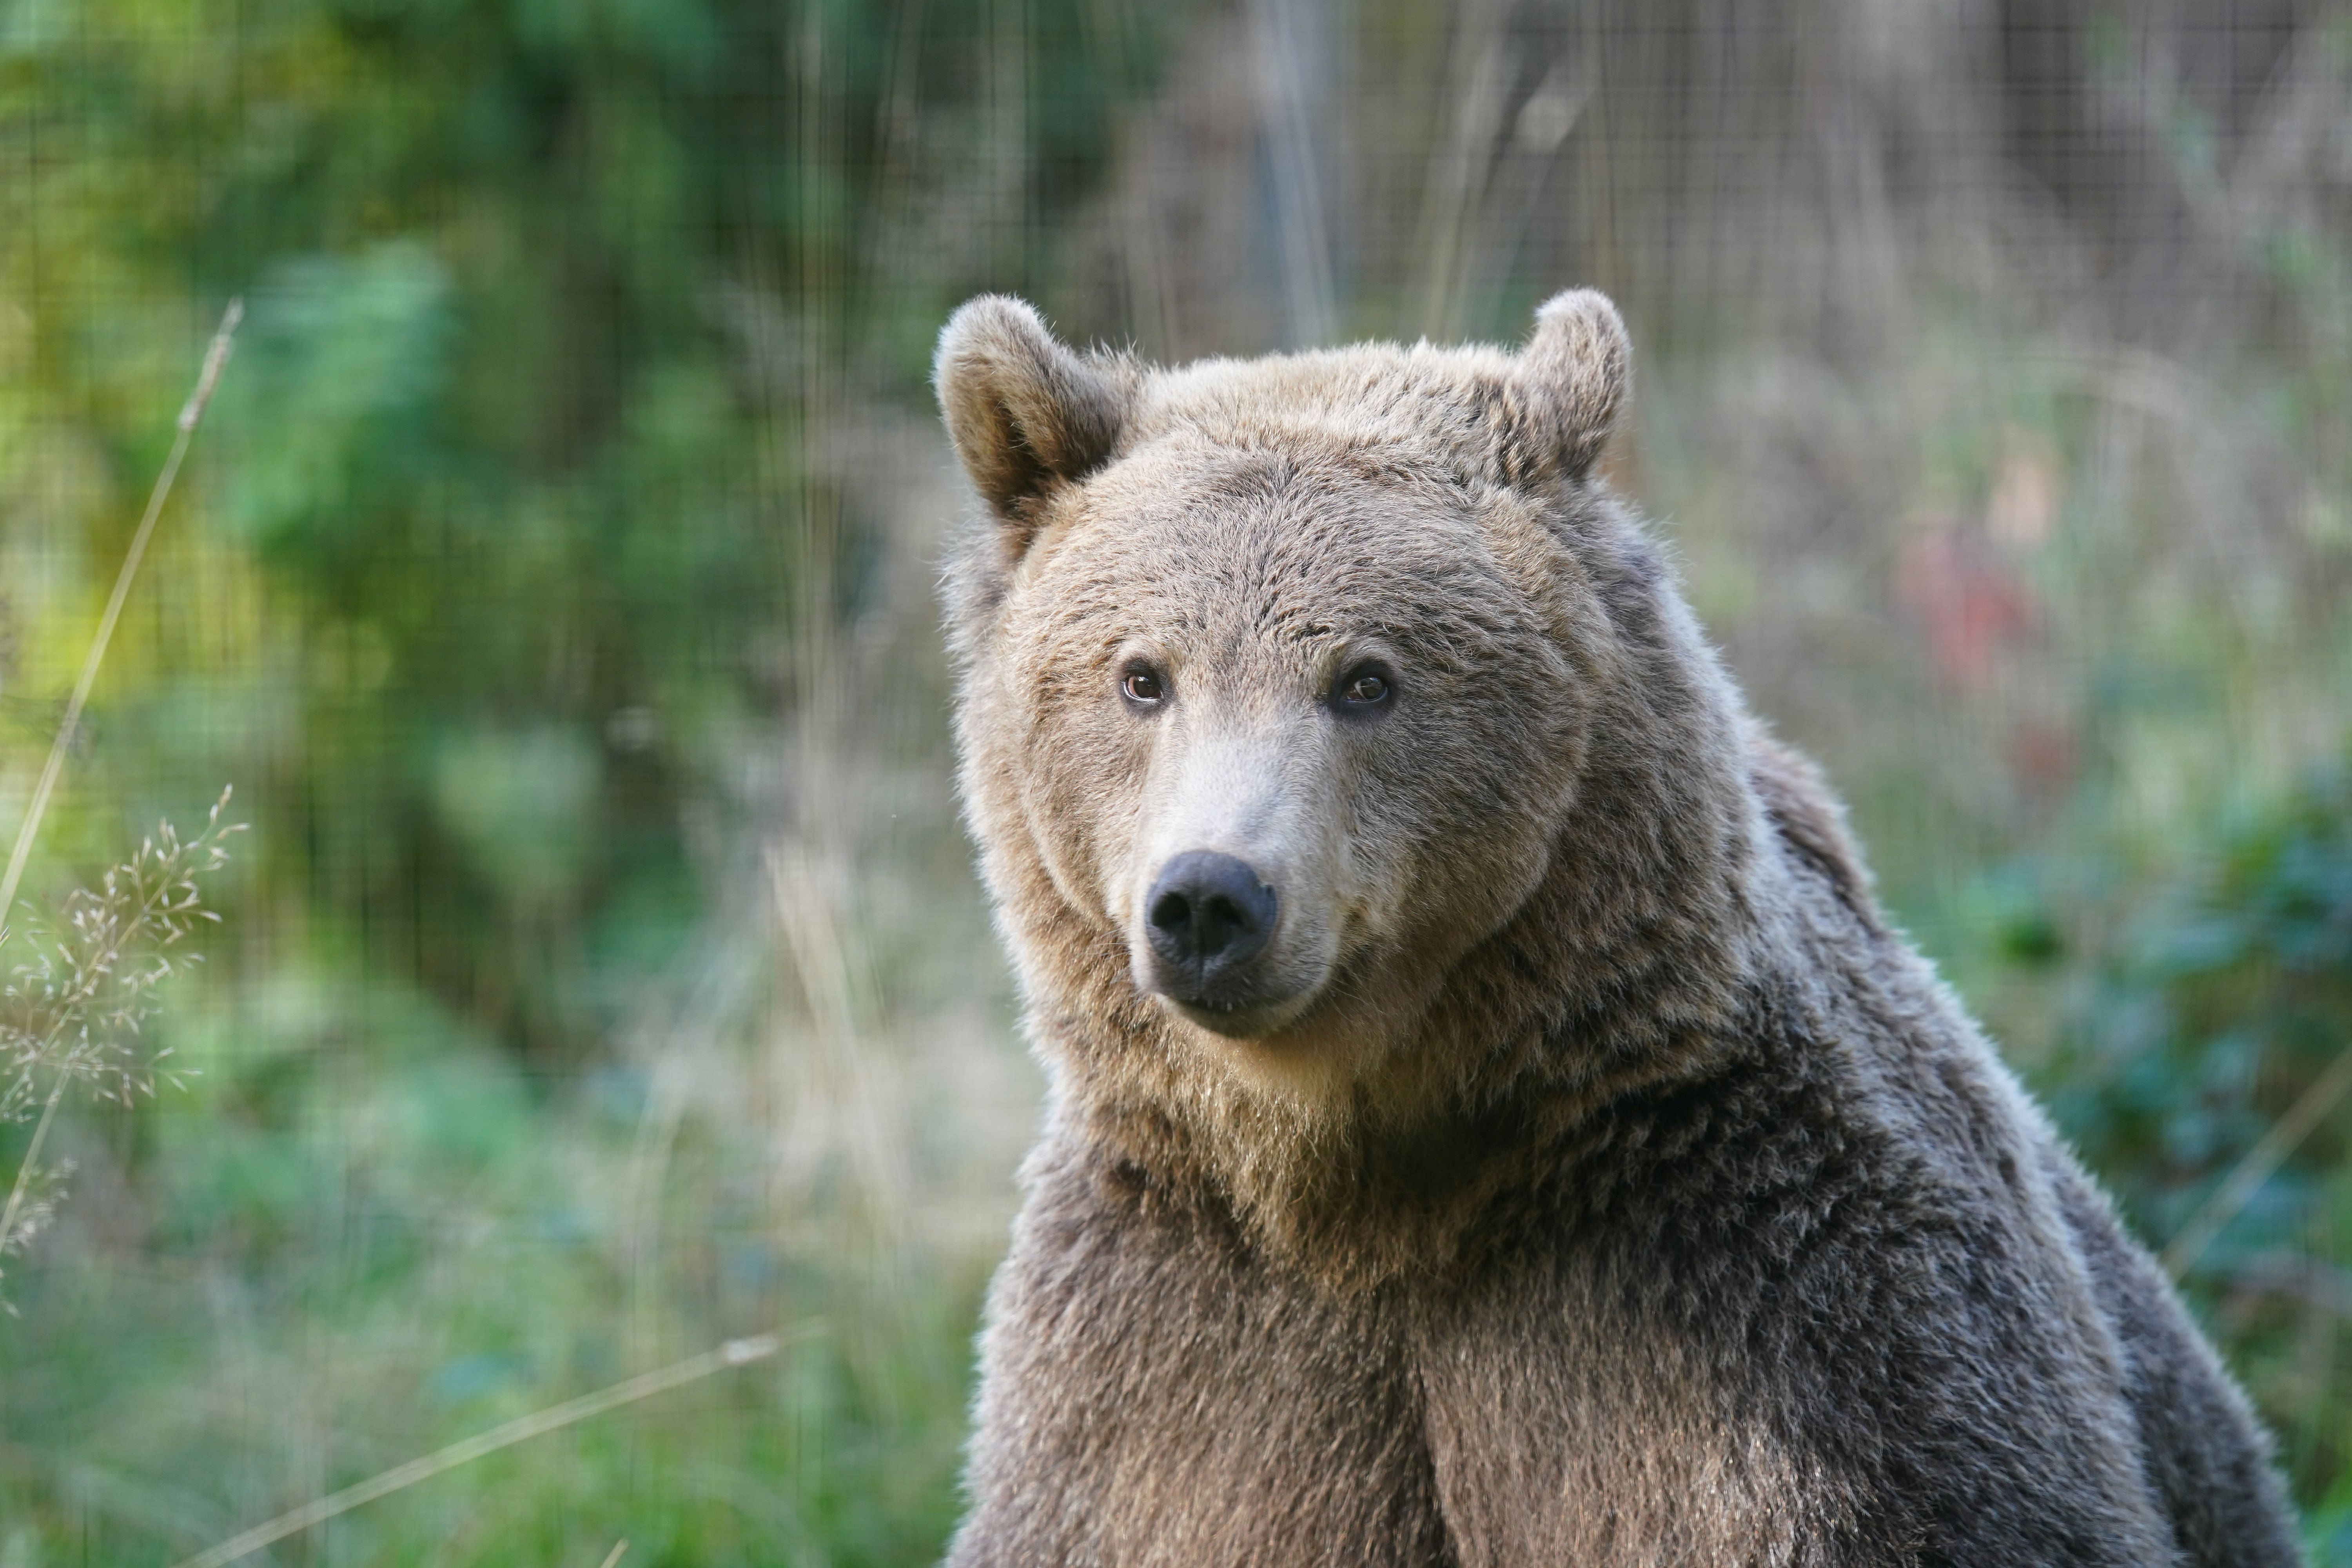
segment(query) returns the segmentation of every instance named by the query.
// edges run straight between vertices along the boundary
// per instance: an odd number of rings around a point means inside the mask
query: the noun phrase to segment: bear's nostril
[[[1232,935],[1245,929],[1249,922],[1246,918],[1229,898],[1211,898],[1201,920],[1201,944],[1205,954],[1213,953],[1226,946]]]
[[[1150,944],[1165,969],[1172,970],[1181,990],[1192,994],[1230,976],[1267,944],[1278,909],[1276,894],[1245,862],[1228,855],[1197,850],[1175,857],[1163,868],[1147,900]]]

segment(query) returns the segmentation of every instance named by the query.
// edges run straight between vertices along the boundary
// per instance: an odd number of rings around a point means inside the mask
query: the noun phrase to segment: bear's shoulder
[[[1765,732],[1760,726],[1751,726],[1747,743],[1749,777],[1767,819],[1781,843],[1801,868],[1826,881],[1838,899],[1874,933],[1885,931],[1870,873],[1847,826],[1844,809],[1813,761]]]

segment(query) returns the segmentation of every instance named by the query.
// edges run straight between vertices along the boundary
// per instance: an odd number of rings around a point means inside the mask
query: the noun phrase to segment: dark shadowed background
[[[257,1563],[387,1564],[661,1563],[923,1563],[950,1528],[976,1310],[1041,1094],[952,810],[933,559],[961,494],[924,386],[932,336],[953,304],[984,288],[1024,292],[1067,334],[1173,359],[1383,336],[1516,340],[1544,295],[1581,281],[1620,300],[1640,351],[1638,404],[1609,467],[1675,544],[1692,595],[1760,709],[1847,793],[1887,897],[2159,1247],[2275,1428],[2320,1561],[2352,1565],[2352,12],[2292,0],[0,0],[0,846],[12,841],[207,336],[231,295],[248,304],[237,349],[129,604],[34,857],[0,977],[46,952],[37,925],[167,819],[192,834],[225,784],[248,831],[205,887],[209,964],[158,988],[139,1046],[194,1074],[120,1108],[68,1076],[0,1285],[0,1565],[174,1563],[246,1527],[468,1434],[761,1330],[800,1331],[782,1353],[472,1462],[281,1542]],[[18,1175],[60,1067],[26,1046],[24,978],[0,1004],[0,1191]]]

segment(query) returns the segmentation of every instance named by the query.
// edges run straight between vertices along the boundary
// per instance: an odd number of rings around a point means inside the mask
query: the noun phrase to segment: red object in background
[[[1981,689],[1990,680],[2000,648],[2019,638],[2032,626],[2034,605],[2029,587],[1982,543],[1956,529],[1946,527],[1914,537],[1902,546],[1895,563],[1895,587],[1896,601],[1921,620],[1937,672],[1966,689]]]

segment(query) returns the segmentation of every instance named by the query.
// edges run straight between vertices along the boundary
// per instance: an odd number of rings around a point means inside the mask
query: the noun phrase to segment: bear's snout
[[[1232,1007],[1255,999],[1247,979],[1250,963],[1265,949],[1275,926],[1279,907],[1277,895],[1246,862],[1228,854],[1192,850],[1171,858],[1155,879],[1146,900],[1146,924],[1159,988],[1179,1002],[1209,1008]]]

